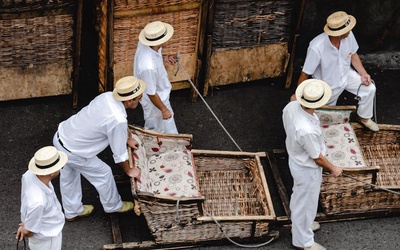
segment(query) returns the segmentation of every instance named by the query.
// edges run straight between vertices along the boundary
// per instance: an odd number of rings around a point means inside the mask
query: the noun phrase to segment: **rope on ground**
[[[266,245],[272,242],[272,241],[276,238],[272,236],[272,238],[266,242],[260,244],[254,245],[247,245],[241,244],[231,239],[226,233],[224,229],[217,220],[205,210],[203,210],[205,214],[211,218],[216,224],[219,228],[222,233],[226,239],[228,239],[231,243],[240,247],[247,248],[258,248]],[[176,214],[175,221],[178,226],[180,222],[179,213],[179,204],[180,200],[185,196],[180,196],[177,201],[176,206]]]
[[[186,71],[182,66],[179,61],[180,56],[178,52],[175,56],[176,62],[178,66],[182,71],[185,75],[188,81],[189,81],[193,88],[204,103],[207,107],[211,113],[225,132],[231,140],[239,150],[239,151],[243,151],[242,150],[223,125],[215,114],[202,96],[192,81],[190,77]]]

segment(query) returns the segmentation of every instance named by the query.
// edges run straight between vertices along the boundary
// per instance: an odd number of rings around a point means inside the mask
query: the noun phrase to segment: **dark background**
[[[96,34],[92,11],[86,11],[84,15],[84,25],[79,90],[79,108],[72,109],[72,96],[62,96],[0,102],[0,157],[2,161],[0,211],[0,249],[15,249],[16,242],[15,235],[20,219],[20,179],[35,151],[44,146],[51,145],[53,136],[59,123],[77,112],[98,94],[97,89]],[[379,38],[382,31],[399,5],[398,1],[368,1],[356,0],[352,1],[307,1],[298,45],[293,83],[295,83],[303,61],[308,43],[313,37],[321,32],[327,16],[340,8],[357,17],[358,23],[354,31],[360,45],[360,53],[369,72],[377,84],[377,123],[400,124],[399,100],[398,95],[400,88],[398,82],[400,74],[399,59],[399,20],[396,21],[381,47],[375,48],[374,41]],[[288,89],[284,88],[285,76],[279,78],[212,88],[205,100],[244,152],[262,152],[271,148],[284,149],[284,133],[281,120],[281,112],[294,91],[294,84]],[[316,233],[316,241],[330,249],[400,249],[400,237],[398,231],[400,224],[400,217],[390,217],[365,220],[347,221],[323,224],[321,230]],[[196,103],[189,102],[190,90],[179,90],[171,93],[171,100],[179,132],[193,134],[194,140],[193,146],[197,149],[224,150],[238,150],[200,99]],[[95,189],[83,179],[83,201],[87,204],[94,204],[97,210],[94,216],[65,225],[63,233],[63,249],[102,249],[103,245],[112,243],[111,228],[109,218],[102,209]],[[124,242],[151,239],[142,217],[138,218],[132,213],[119,216]],[[263,249],[291,249],[291,236],[288,228],[280,228],[280,238]],[[143,126],[142,110],[140,106],[135,110],[128,112],[129,123]],[[282,213],[274,184],[268,171],[268,165],[263,161],[266,172],[278,215]],[[108,149],[99,156],[111,165],[116,174],[121,174],[119,167],[112,164],[112,158]],[[131,200],[129,185],[119,184],[119,190],[124,199]],[[348,94],[343,94],[338,104],[356,104],[352,96]],[[58,178],[53,182],[58,193]],[[85,1],[90,10],[91,1]],[[232,245],[224,249],[235,249]]]

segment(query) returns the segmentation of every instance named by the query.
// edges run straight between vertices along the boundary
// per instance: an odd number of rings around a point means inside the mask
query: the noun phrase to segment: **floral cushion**
[[[319,118],[321,125],[327,125],[342,124],[349,123],[350,119],[351,110],[334,110],[322,109],[319,109],[315,110],[315,113]]]
[[[193,161],[190,151],[186,150],[172,150],[162,154],[150,156],[148,163],[149,173],[152,189],[152,193],[161,195],[165,195],[173,197],[194,197],[199,196],[198,184],[196,179],[196,175],[194,170]]]
[[[349,168],[356,167],[358,168],[367,166],[363,158],[363,156],[360,150],[359,144],[353,129],[349,123],[344,124],[328,125],[322,125],[322,132],[323,132],[327,147],[327,154],[326,156],[330,162],[337,166],[342,167]]]
[[[165,136],[158,136],[150,135],[143,133],[139,131],[135,131],[141,140],[144,144],[145,149],[147,157],[153,156],[155,154],[159,154],[172,150],[184,150],[191,149],[191,143],[189,140],[182,138],[176,138]]]
[[[190,150],[185,148],[190,147],[190,142],[184,139],[170,138],[162,138],[150,135],[142,134],[132,136],[140,145],[138,149],[133,151],[132,154],[135,166],[141,169],[141,176],[136,181],[138,190],[164,196],[179,197],[194,197],[200,195],[194,166],[194,162]]]

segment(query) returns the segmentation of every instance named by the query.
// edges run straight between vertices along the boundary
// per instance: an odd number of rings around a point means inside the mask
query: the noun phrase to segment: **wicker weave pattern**
[[[21,11],[25,9],[26,10],[31,10],[35,8],[39,8],[45,6],[50,6],[58,4],[67,3],[71,2],[71,0],[1,0],[0,3],[1,8],[17,8]]]
[[[166,6],[177,5],[193,2],[193,0],[159,0],[155,1],[149,0],[114,0],[115,8],[115,10],[119,11],[122,10],[141,9],[146,8],[158,8]]]
[[[72,59],[72,51],[73,25],[74,21],[72,15],[57,15],[55,16],[48,16],[25,19],[0,20],[0,64],[6,67],[26,67],[30,65],[41,64],[46,64],[63,60],[67,61]]]
[[[375,179],[372,173],[361,172],[354,172],[350,175],[363,182],[356,181],[350,178],[342,177],[337,178],[324,176],[321,191],[321,203],[326,214],[360,213],[375,210],[400,209],[400,199],[399,195],[380,190],[378,190],[362,182],[371,183]],[[376,185],[391,188],[396,190],[400,189],[400,157],[399,153],[400,141],[400,127],[396,125],[380,125],[380,131],[373,133],[356,124],[352,124],[364,156],[364,159],[368,166],[379,166],[379,170],[376,174]]]
[[[289,36],[291,9],[291,1],[273,1],[229,0],[218,0],[215,5],[215,12],[213,24],[213,35],[212,40],[213,48],[240,48],[251,47],[255,45],[269,44],[287,41]]]
[[[385,129],[375,133],[360,128],[355,130],[363,153],[369,166],[379,166],[380,168],[377,177],[377,185],[381,186],[394,187],[400,188],[400,151],[399,153],[400,145],[400,130],[395,130]]]
[[[114,63],[125,62],[133,62],[134,56],[137,46],[139,33],[144,28],[146,24],[156,20],[161,20],[170,24],[174,27],[174,36],[166,43],[168,43],[163,50],[163,55],[172,54],[178,52],[181,54],[186,54],[195,52],[197,39],[197,27],[199,19],[199,10],[186,10],[177,12],[154,15],[142,16],[138,16],[127,18],[116,19],[114,22]]]
[[[239,159],[224,157],[195,157],[195,163],[197,170],[197,174],[202,193],[205,197],[204,210],[214,216],[235,216],[258,215],[268,215],[269,213],[264,193],[262,191],[262,184],[260,178],[255,178],[258,174],[255,161],[252,159]]]

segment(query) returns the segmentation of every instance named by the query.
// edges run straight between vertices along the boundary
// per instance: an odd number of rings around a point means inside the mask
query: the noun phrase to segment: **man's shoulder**
[[[312,47],[319,47],[324,44],[327,39],[328,39],[328,35],[326,33],[322,33],[320,34],[313,39],[311,40],[310,45]]]

